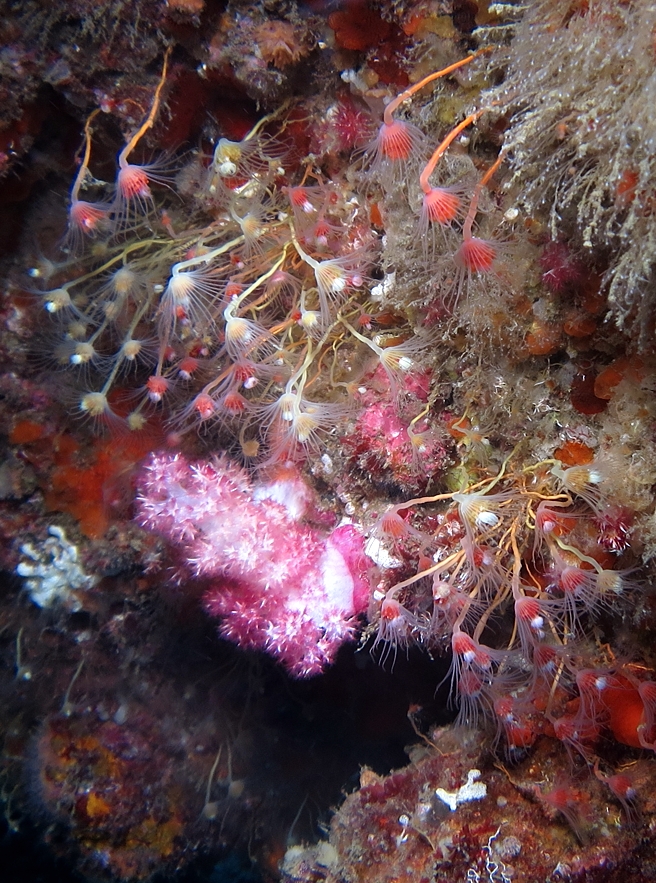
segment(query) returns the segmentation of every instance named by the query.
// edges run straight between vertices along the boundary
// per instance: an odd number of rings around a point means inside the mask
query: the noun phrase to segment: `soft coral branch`
[[[278,658],[295,677],[306,677],[320,673],[333,659],[340,645],[355,636],[358,614],[365,610],[369,593],[362,536],[353,525],[343,525],[327,533],[301,521],[308,504],[309,492],[297,473],[286,474],[267,484],[254,485],[243,470],[226,459],[192,463],[181,455],[162,454],[152,456],[142,475],[137,517],[142,526],[161,534],[178,546],[190,576],[213,578],[203,602],[209,614],[221,618],[220,634],[245,648],[263,650]]]

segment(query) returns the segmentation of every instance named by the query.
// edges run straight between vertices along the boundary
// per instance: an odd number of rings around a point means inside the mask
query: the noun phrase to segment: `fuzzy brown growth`
[[[256,27],[254,34],[263,59],[268,63],[279,69],[283,69],[291,65],[295,64],[308,54],[311,48],[307,40],[306,34],[299,31],[297,27],[288,22],[277,20],[270,20],[262,23]]]

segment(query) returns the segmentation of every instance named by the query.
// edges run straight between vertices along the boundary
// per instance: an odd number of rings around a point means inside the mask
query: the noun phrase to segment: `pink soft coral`
[[[192,575],[214,578],[203,604],[211,616],[221,617],[220,634],[243,647],[263,650],[274,656],[297,678],[319,674],[333,659],[340,645],[355,636],[358,615],[365,610],[369,595],[362,535],[353,525],[344,525],[325,533],[301,521],[309,505],[310,491],[296,472],[289,472],[268,483],[254,484],[243,470],[225,458],[193,463],[178,453],[153,455],[143,473],[137,504],[140,524],[164,536],[180,548],[185,567]]]

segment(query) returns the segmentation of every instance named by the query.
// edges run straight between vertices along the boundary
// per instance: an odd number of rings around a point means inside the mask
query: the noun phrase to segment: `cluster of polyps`
[[[149,115],[119,153],[116,183],[106,187],[107,198],[93,203],[80,197],[89,182],[94,113],[85,126],[85,153],[70,196],[68,258],[53,270],[50,289],[40,296],[61,333],[54,349],[57,363],[77,373],[76,407],[80,413],[117,429],[141,430],[154,412],[163,412],[175,432],[209,426],[237,441],[242,456],[278,459],[315,445],[322,434],[332,429],[353,403],[350,387],[381,365],[389,379],[392,399],[402,392],[406,376],[422,360],[431,339],[396,327],[377,335],[370,296],[377,243],[364,205],[341,179],[332,182],[298,168],[298,159],[265,129],[277,125],[275,118],[265,118],[239,142],[220,139],[207,166],[198,160],[190,167],[200,183],[193,198],[176,193],[177,179],[171,172],[160,192],[156,185],[164,180],[160,165],[138,165],[131,159],[142,137],[154,123],[166,75],[166,64]]]
[[[377,593],[380,606],[375,642],[385,655],[414,641],[451,651],[450,685],[452,701],[459,709],[458,722],[474,726],[484,719],[494,722],[510,753],[530,747],[540,733],[550,733],[589,759],[604,732],[623,744],[653,749],[656,741],[656,688],[648,671],[630,663],[619,664],[601,654],[588,638],[590,627],[599,611],[618,609],[626,598],[642,591],[640,583],[598,542],[601,517],[611,506],[606,490],[608,475],[604,462],[567,467],[557,460],[514,469],[512,454],[497,475],[459,492],[419,498],[395,505],[380,518],[377,532],[391,547],[419,562],[417,573]],[[430,512],[430,522],[441,524],[436,533],[422,530],[423,509],[441,504],[441,513]]]
[[[154,126],[166,81],[168,54],[148,115],[118,154],[116,182],[103,188],[89,173],[95,111],[85,124],[85,151],[71,191],[67,260],[55,267],[41,299],[61,331],[54,352],[56,363],[77,373],[75,403],[78,413],[117,430],[139,431],[160,411],[176,433],[203,426],[228,437],[245,459],[278,460],[311,448],[353,408],[353,386],[381,366],[389,381],[391,399],[396,399],[431,346],[430,335],[392,327],[376,335],[372,271],[378,243],[364,200],[339,176],[332,182],[304,168],[285,144],[285,121],[266,116],[241,141],[219,140],[209,164],[198,159],[186,170],[187,194],[176,192],[178,180],[167,163],[138,164],[133,158],[144,135]],[[424,195],[419,230],[428,257],[437,227],[460,245],[451,251],[445,295],[459,295],[472,277],[494,272],[498,246],[472,235],[480,198],[499,161],[474,185],[471,181],[442,186],[432,183],[432,176],[454,139],[483,112],[472,113],[446,136],[419,173],[425,138],[409,124],[394,117],[395,109],[426,84],[472,61],[476,53],[412,86],[387,106],[377,141],[364,151],[365,178],[407,185],[416,171]],[[407,430],[416,469],[421,471],[424,447],[412,427],[418,415],[409,414]],[[104,194],[96,202],[81,198],[88,185]],[[278,123],[284,134],[278,141],[270,132]],[[190,198],[188,183],[195,176],[198,185]],[[473,194],[466,208],[464,193]]]
[[[488,50],[484,49],[423,78],[393,99],[385,108],[384,117],[376,138],[364,151],[364,165],[380,182],[384,190],[406,187],[411,204],[419,186],[421,203],[416,229],[426,262],[433,271],[443,301],[451,307],[467,292],[473,280],[498,275],[506,244],[497,238],[483,238],[473,233],[483,191],[503,161],[503,152],[478,181],[473,184],[470,174],[462,175],[445,164],[444,159],[451,144],[489,108],[482,108],[470,113],[450,131],[429,155],[428,140],[422,131],[409,122],[394,116],[399,107],[427,85],[458,70]]]

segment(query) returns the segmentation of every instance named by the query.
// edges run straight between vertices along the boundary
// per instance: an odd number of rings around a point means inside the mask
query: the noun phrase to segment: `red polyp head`
[[[151,194],[148,175],[144,169],[140,166],[132,165],[126,165],[119,170],[117,182],[118,191],[122,199],[129,200],[137,198],[146,199],[151,199]]]
[[[239,362],[235,362],[232,368],[232,374],[234,379],[237,383],[246,387],[247,388],[251,388],[255,385],[257,379],[255,369],[255,365],[245,360]]]
[[[494,562],[494,550],[487,546],[475,545],[472,550],[471,556],[473,563],[476,568],[490,567]]]
[[[514,751],[518,749],[527,748],[534,744],[537,736],[535,725],[525,716],[517,713],[514,700],[509,697],[501,697],[494,701],[494,709],[505,734],[508,749]]]
[[[234,415],[242,414],[248,408],[248,402],[239,392],[231,392],[226,394],[223,400],[223,405],[227,413]]]
[[[542,615],[540,603],[537,599],[528,597],[521,597],[515,603],[515,613],[518,619],[526,622],[531,623]]]
[[[244,286],[232,280],[228,280],[226,284],[225,291],[225,296],[231,299],[239,296],[242,292],[244,290]]]
[[[382,532],[389,536],[397,539],[403,536],[407,533],[407,526],[404,520],[394,509],[385,513],[381,518],[380,525]]]
[[[477,650],[477,646],[471,637],[465,633],[460,631],[454,631],[452,638],[452,650],[455,655],[465,658],[468,661],[472,661],[476,656]]]
[[[380,128],[379,139],[380,150],[382,155],[392,161],[406,161],[411,157],[413,146],[413,140],[411,132],[408,126],[403,121],[395,120],[391,124],[383,123]]]
[[[591,719],[585,719],[580,715],[575,717],[571,715],[566,715],[553,721],[554,734],[557,738],[565,743],[569,743],[579,751],[586,745],[592,745],[598,740],[600,733],[600,727],[597,722]]]
[[[632,779],[627,775],[620,773],[607,777],[605,781],[618,799],[633,800],[636,796],[636,791],[634,787]]]
[[[178,369],[181,376],[185,379],[189,379],[195,370],[197,370],[199,364],[197,359],[191,356],[187,356],[182,358],[179,364]]]
[[[469,272],[485,273],[490,271],[497,257],[497,249],[492,242],[474,237],[470,237],[464,239],[455,256],[456,263],[465,269]]]
[[[156,403],[160,401],[169,388],[170,384],[166,377],[159,375],[153,375],[147,381],[146,386],[150,400]]]
[[[596,696],[602,692],[608,685],[608,678],[606,672],[590,669],[587,669],[577,672],[576,680],[580,693],[587,693]]]
[[[558,652],[551,646],[547,644],[543,644],[535,647],[533,653],[533,662],[540,675],[547,676],[555,672],[557,668],[557,662]]]
[[[476,653],[475,658],[476,665],[480,668],[486,670],[490,669],[492,662],[492,658],[490,654],[483,649],[479,648]]]
[[[423,202],[423,210],[428,219],[434,223],[438,223],[442,225],[448,225],[457,217],[461,204],[461,199],[457,194],[447,189],[441,188],[431,188],[429,192],[424,195]]]
[[[550,792],[543,793],[544,800],[555,809],[564,813],[569,808],[575,806],[577,798],[576,794],[572,789],[562,786],[558,786],[553,788]]]
[[[588,578],[585,572],[579,568],[574,566],[566,566],[562,571],[559,581],[560,587],[564,592],[574,594],[582,587]]]
[[[383,620],[390,622],[395,620],[402,616],[402,609],[400,604],[396,599],[390,598],[385,598],[381,604],[380,615]]]
[[[193,401],[193,407],[199,415],[201,419],[206,420],[214,413],[214,404],[210,396],[204,393],[200,393]]]
[[[513,722],[506,725],[506,739],[510,750],[529,748],[535,743],[537,736],[535,729],[530,723],[517,723]]]
[[[582,813],[585,798],[583,792],[577,791],[565,784],[556,784],[550,792],[543,792],[542,797],[545,802],[563,815],[581,843],[585,843],[587,838]]]
[[[77,229],[88,235],[95,233],[99,225],[107,215],[106,210],[102,207],[80,200],[75,200],[71,205],[69,213],[69,219],[71,224]]]
[[[300,186],[296,187],[290,187],[287,192],[291,204],[294,206],[302,209],[308,213],[312,212],[315,209],[309,199],[307,191],[304,187]]]
[[[496,715],[504,721],[512,721],[514,717],[513,701],[511,697],[507,696],[502,696],[494,700],[493,707]]]
[[[543,500],[538,506],[535,517],[536,521],[536,527],[543,533],[552,533],[558,526],[558,519],[557,514],[546,505]]]
[[[483,688],[484,684],[482,676],[472,671],[467,670],[462,673],[458,683],[458,691],[463,696],[476,697]]]

